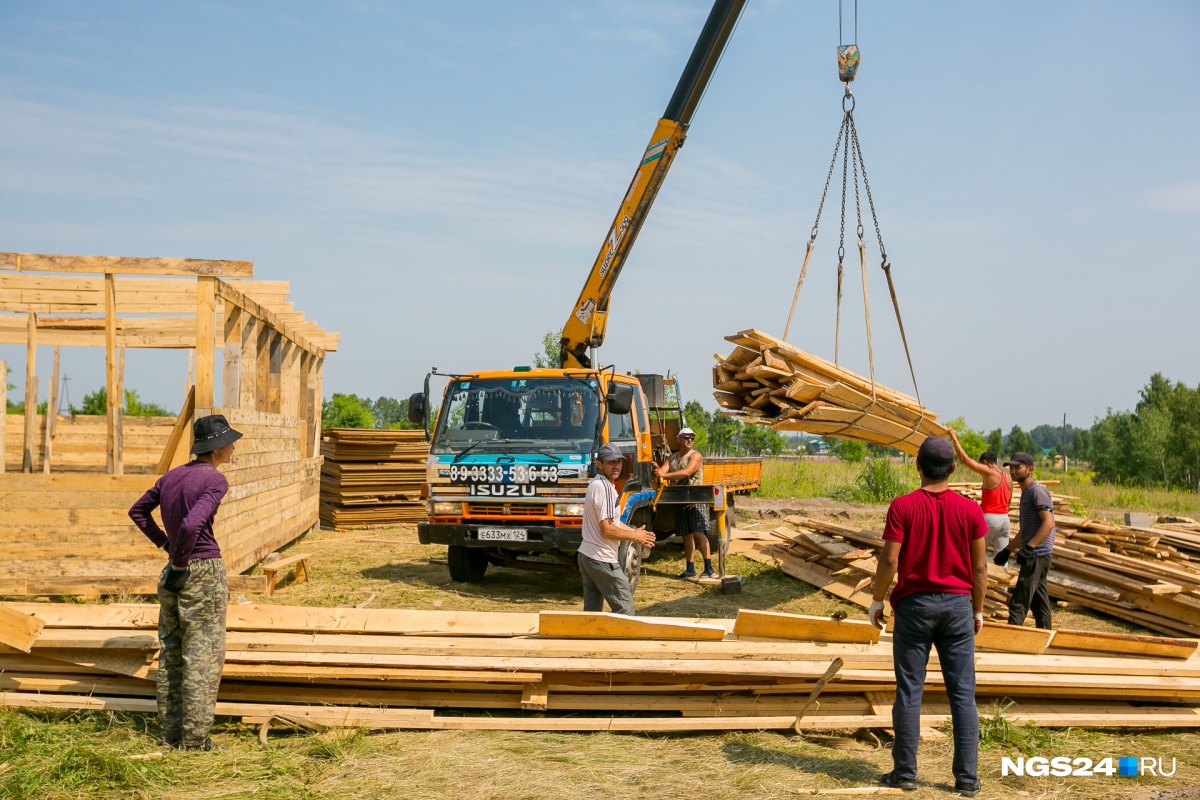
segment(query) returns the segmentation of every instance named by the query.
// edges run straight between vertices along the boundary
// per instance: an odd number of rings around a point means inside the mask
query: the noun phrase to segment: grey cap
[[[1028,453],[1018,452],[1013,455],[1009,460],[1005,462],[1004,466],[1023,465],[1034,467],[1035,463],[1033,459]]]
[[[611,461],[623,459],[623,455],[617,445],[610,443],[606,443],[599,448],[596,453],[596,461]]]
[[[948,440],[934,436],[930,436],[923,441],[919,448],[917,455],[917,461],[924,468],[950,467],[954,462],[955,453],[952,445]]]

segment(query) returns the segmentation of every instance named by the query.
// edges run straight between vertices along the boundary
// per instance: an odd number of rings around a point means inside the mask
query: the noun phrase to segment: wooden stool
[[[295,582],[298,583],[307,581],[307,568],[306,561],[312,554],[298,554],[269,563],[259,565],[262,572],[268,576],[267,594],[271,597],[274,593],[278,571],[289,566],[295,565]]]

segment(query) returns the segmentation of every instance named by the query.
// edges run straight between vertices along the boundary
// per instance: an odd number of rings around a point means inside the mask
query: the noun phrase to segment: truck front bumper
[[[581,542],[582,528],[545,526],[526,526],[464,523],[460,524],[421,522],[417,524],[420,544],[452,545],[479,548],[493,548],[531,552],[552,552],[556,551],[570,555],[576,552]],[[522,541],[488,539],[480,540],[478,532],[480,528],[492,530],[499,528],[510,528],[526,531],[526,539]]]

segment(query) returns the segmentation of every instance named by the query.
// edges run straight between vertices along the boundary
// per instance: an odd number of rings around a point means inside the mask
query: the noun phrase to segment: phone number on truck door
[[[491,484],[552,484],[558,482],[558,467],[554,465],[500,464],[477,465],[451,465],[448,471],[451,482],[462,484],[484,483]]]

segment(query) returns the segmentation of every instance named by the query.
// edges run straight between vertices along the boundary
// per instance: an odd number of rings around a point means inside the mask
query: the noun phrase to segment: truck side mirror
[[[632,407],[634,392],[634,388],[626,384],[610,384],[607,396],[607,409],[610,414],[624,415],[629,413]]]
[[[426,410],[426,397],[424,393],[420,392],[411,395],[408,400],[407,411],[407,418],[409,422],[415,424],[424,422]]]

